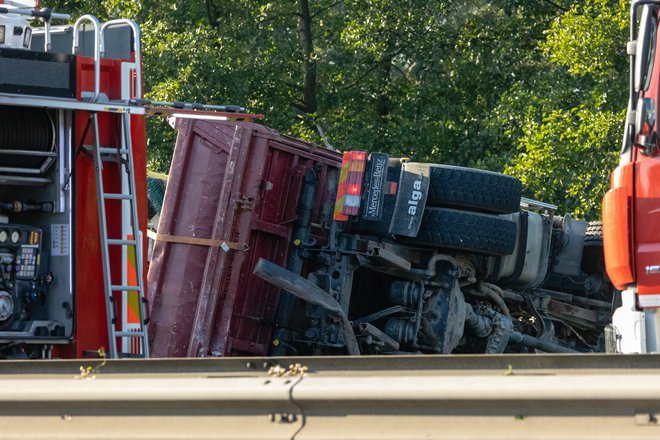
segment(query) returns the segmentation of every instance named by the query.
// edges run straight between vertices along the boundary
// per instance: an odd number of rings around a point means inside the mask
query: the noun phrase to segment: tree
[[[502,170],[522,178],[527,196],[554,202],[578,215],[596,217],[608,171],[613,167],[621,113],[625,106],[625,53],[626,3],[608,0],[526,2],[521,0],[485,0],[429,2],[422,0],[298,0],[291,2],[272,0],[183,0],[167,3],[154,0],[104,0],[100,2],[49,0],[48,4],[77,14],[92,12],[103,19],[120,16],[137,19],[143,31],[146,97],[158,100],[240,104],[254,112],[266,114],[265,123],[289,135],[321,143],[320,127],[336,148],[378,150],[423,160]],[[174,132],[160,120],[149,120],[149,167],[166,171],[174,143]]]
[[[590,0],[572,6],[555,20],[550,28],[546,39],[540,46],[548,66],[531,83],[518,85],[509,101],[537,102],[529,110],[521,113],[521,133],[517,142],[519,153],[505,170],[522,179],[528,196],[551,201],[559,205],[561,211],[569,211],[581,217],[596,218],[600,216],[601,199],[608,187],[608,176],[616,164],[617,146],[621,140],[627,89],[627,60],[625,52],[628,6],[625,1]]]

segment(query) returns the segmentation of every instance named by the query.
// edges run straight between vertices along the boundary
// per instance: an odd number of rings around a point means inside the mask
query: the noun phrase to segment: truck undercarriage
[[[303,241],[293,252],[309,270],[305,280],[264,261],[257,265],[254,273],[304,301],[295,301],[284,292],[280,302],[272,353],[295,355],[359,354],[449,353],[560,352],[605,351],[604,329],[610,321],[615,291],[605,276],[599,224],[555,216],[551,206],[526,200],[527,209],[509,214],[494,215],[493,211],[511,210],[511,200],[520,201],[519,189],[514,178],[478,170],[447,167],[452,173],[465,174],[476,180],[483,176],[506,182],[513,188],[505,199],[509,205],[480,205],[473,200],[492,200],[494,193],[502,188],[453,185],[452,189],[465,198],[448,201],[432,196],[426,201],[439,205],[426,208],[417,237],[382,237],[364,234],[371,227],[363,218],[351,223],[338,223],[328,246],[316,247]],[[350,338],[357,341],[358,351],[347,342]],[[341,325],[343,313],[352,325]],[[431,171],[431,187],[438,186]],[[447,166],[431,165],[433,171]],[[313,290],[317,300],[308,298]],[[323,302],[334,301],[330,307]]]
[[[149,275],[151,293],[153,346],[159,356],[317,355],[578,352],[604,351],[616,343],[607,327],[616,304],[615,291],[604,272],[601,224],[572,219],[570,215],[556,216],[554,205],[521,198],[521,184],[516,178],[488,171],[390,158],[383,153],[345,152],[341,164],[327,161],[339,154],[286,138],[260,125],[197,121],[178,124],[179,136],[158,231],[168,242],[156,240]],[[187,225],[196,224],[195,234],[211,236],[221,244],[214,259],[201,259],[215,251],[189,245]],[[195,167],[222,168],[235,153],[239,157],[230,180],[222,173],[202,175],[188,170]],[[242,165],[241,158],[257,154],[264,159]],[[225,193],[229,203],[212,198]]]

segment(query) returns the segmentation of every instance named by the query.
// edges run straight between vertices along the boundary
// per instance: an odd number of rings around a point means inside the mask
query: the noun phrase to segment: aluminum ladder
[[[94,160],[100,234],[100,244],[102,256],[104,291],[109,343],[106,356],[110,358],[125,358],[130,357],[149,358],[149,351],[147,325],[149,320],[147,312],[143,265],[143,253],[140,234],[131,133],[131,114],[127,112],[115,113],[109,117],[120,119],[120,144],[115,147],[102,146],[100,142],[98,113],[90,110],[90,122],[92,130],[92,145],[87,147]],[[95,74],[94,89],[90,101],[95,103],[102,99],[100,92],[100,60],[104,52],[103,43],[104,32],[108,27],[118,24],[127,24],[132,28],[134,35],[135,66],[136,76],[136,96],[141,99],[140,42],[139,28],[134,22],[127,20],[113,20],[101,26],[97,19],[89,14],[80,18],[74,26],[73,45],[74,54],[78,49],[78,37],[79,25],[84,21],[90,21],[94,28],[94,50]],[[109,232],[106,204],[109,200],[120,204],[123,212],[126,202],[129,206],[128,221],[128,228],[133,234],[125,237],[110,237]],[[119,166],[122,184],[122,191],[118,193],[106,192],[103,180],[103,168],[106,161],[115,162]],[[123,262],[132,249],[134,260],[134,283],[124,282],[114,285],[112,280],[129,278],[123,271]],[[131,309],[138,319],[136,323],[127,324],[125,317],[119,316],[117,304],[122,304],[124,311]],[[122,247],[122,257],[119,261],[110,257],[112,247]],[[123,348],[118,351],[117,342],[121,338]]]
[[[130,113],[120,113],[122,145],[117,148],[100,146],[98,131],[98,114],[94,113],[92,117],[93,131],[93,140],[92,151],[95,168],[104,285],[106,310],[108,325],[109,349],[107,355],[112,358],[131,357],[149,357],[149,352],[147,328],[148,316],[146,312],[147,304],[145,293],[141,240],[139,235],[138,212],[132,147],[130,131]],[[106,203],[110,199],[122,204],[126,202],[130,205],[129,216],[131,220],[132,237],[113,238],[109,236]],[[113,273],[115,277],[122,270],[121,261],[117,269],[117,263],[110,258],[110,248],[116,246],[123,247],[127,252],[134,251],[135,273],[135,284],[113,284]],[[105,161],[119,162],[123,180],[126,175],[128,186],[119,193],[110,193],[105,191],[103,179],[103,167]],[[127,301],[135,306],[138,322],[134,328],[124,328],[122,319],[118,315],[117,304],[125,304]],[[117,338],[128,338],[131,351],[117,351]],[[120,301],[117,297],[120,293],[122,297]]]

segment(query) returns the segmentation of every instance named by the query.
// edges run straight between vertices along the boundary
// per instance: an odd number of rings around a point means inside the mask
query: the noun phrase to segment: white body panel
[[[32,29],[29,24],[27,17],[13,14],[0,14],[0,48],[25,49],[29,48],[31,39]]]

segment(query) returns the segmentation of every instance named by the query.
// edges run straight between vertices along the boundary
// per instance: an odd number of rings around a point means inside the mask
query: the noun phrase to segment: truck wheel
[[[602,245],[603,233],[603,226],[601,221],[593,221],[588,223],[585,235],[585,246],[592,245]]]
[[[516,224],[511,220],[494,215],[442,208],[426,208],[418,234],[416,238],[400,238],[400,240],[424,246],[448,248],[497,255],[510,255],[514,250],[517,232]]]
[[[583,246],[582,266],[582,270],[589,275],[596,273],[604,273],[603,235],[603,231],[602,222],[598,221],[593,221],[588,223]]]
[[[431,164],[430,184],[427,205],[435,205],[452,207],[492,213],[512,213],[519,211],[522,184],[517,178],[499,173],[483,170],[446,165]]]

